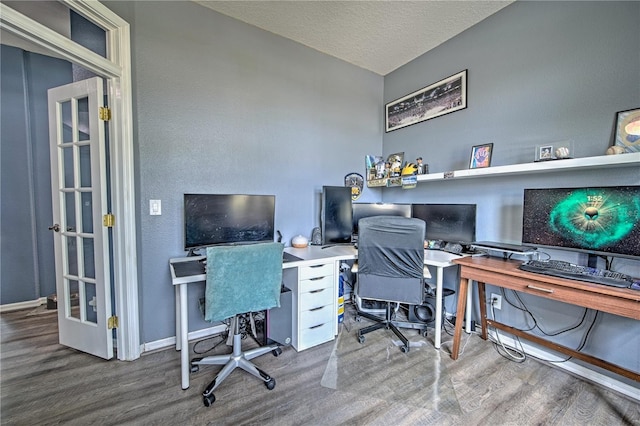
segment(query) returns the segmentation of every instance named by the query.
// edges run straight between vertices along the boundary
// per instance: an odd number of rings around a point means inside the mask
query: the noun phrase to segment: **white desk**
[[[175,289],[176,329],[176,350],[181,351],[181,379],[182,389],[188,389],[190,369],[188,333],[188,284],[206,281],[206,274],[198,268],[199,262],[206,256],[173,258],[169,260],[172,283]],[[302,260],[283,263],[283,269],[315,265],[320,261],[324,263],[333,261],[338,262],[357,259],[357,250],[351,245],[337,246],[323,248],[319,246],[310,246],[306,248],[298,248],[288,247],[284,250]],[[436,303],[435,336],[434,346],[439,349],[441,345],[442,314],[443,272],[444,268],[455,266],[454,260],[463,257],[445,252],[432,250],[425,250],[425,265],[436,267]],[[186,275],[176,274],[176,265],[184,262],[190,262],[190,265],[195,266],[193,274]],[[470,331],[471,309],[466,309],[466,316],[467,332]],[[471,306],[471,286],[467,293],[467,306]],[[338,332],[338,325],[336,320],[334,334]],[[339,281],[336,276],[336,289]]]
[[[438,350],[441,346],[442,319],[443,303],[443,278],[444,268],[455,266],[454,260],[469,256],[467,255],[457,255],[442,251],[436,250],[425,250],[425,265],[436,267],[436,295],[435,332],[434,345]],[[466,298],[469,309],[465,309],[466,329],[467,334],[471,332],[471,304],[472,292],[470,286],[467,291]],[[463,297],[462,294],[457,297]]]

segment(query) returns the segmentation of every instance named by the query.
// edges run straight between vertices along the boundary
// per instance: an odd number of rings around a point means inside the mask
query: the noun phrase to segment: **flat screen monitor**
[[[412,204],[412,217],[421,219],[426,222],[426,240],[440,240],[445,242],[458,243],[470,243],[475,241],[476,229],[476,204]]]
[[[411,204],[396,204],[374,203],[353,203],[352,207],[353,211],[352,232],[354,235],[358,235],[358,221],[363,218],[374,216],[392,216],[411,217]]]
[[[598,255],[628,257],[640,257],[640,186],[616,186],[610,187],[532,189],[525,189],[523,205],[523,243],[536,246],[572,250]]]
[[[184,194],[184,219],[185,251],[213,245],[236,244],[262,242],[274,242],[275,196],[271,195],[208,194]]]
[[[333,244],[351,243],[352,221],[352,209],[351,188],[342,186],[323,186],[322,198],[321,221],[322,245]]]

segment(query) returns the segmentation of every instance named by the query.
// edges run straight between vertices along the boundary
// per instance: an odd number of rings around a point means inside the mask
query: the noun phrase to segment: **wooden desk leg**
[[[469,280],[465,278],[461,278],[460,282],[456,315],[456,319],[452,350],[451,357],[454,361],[458,358],[463,325],[463,320],[465,311],[467,295]]]
[[[485,282],[478,282],[478,289],[480,309],[482,332],[481,336],[483,340],[487,340],[487,314],[485,294]]]

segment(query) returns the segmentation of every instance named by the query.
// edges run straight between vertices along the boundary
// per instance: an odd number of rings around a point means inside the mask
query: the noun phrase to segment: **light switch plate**
[[[161,215],[161,200],[150,200],[150,215]]]

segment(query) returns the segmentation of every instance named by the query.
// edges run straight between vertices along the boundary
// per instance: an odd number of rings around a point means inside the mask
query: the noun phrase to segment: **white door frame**
[[[59,0],[68,7],[106,31],[107,58],[102,57],[68,38],[42,25],[0,2],[0,28],[37,45],[70,62],[78,65],[106,79],[112,112],[112,121],[110,125],[110,140],[112,211],[116,218],[116,224],[113,228],[113,254],[115,311],[119,318],[119,326],[117,332],[117,357],[121,360],[133,360],[139,358],[141,352],[139,322],[138,289],[135,212],[136,208],[134,189],[135,185],[134,172],[130,28],[128,23],[97,1],[85,0]]]

